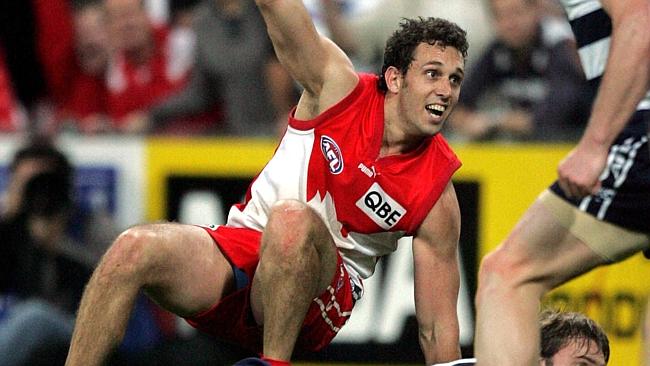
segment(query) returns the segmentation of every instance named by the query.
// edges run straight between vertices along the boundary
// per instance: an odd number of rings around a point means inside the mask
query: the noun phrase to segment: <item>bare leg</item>
[[[290,360],[303,321],[312,300],[327,288],[336,270],[336,249],[330,234],[322,221],[312,209],[297,201],[281,201],[273,207],[270,217],[263,236],[260,261],[253,283],[251,300],[256,319],[264,325],[264,356],[280,360]]]
[[[169,310],[181,315],[191,315],[207,309],[219,300],[225,292],[231,290],[233,280],[230,266],[207,233],[199,227],[174,224],[156,224],[132,228],[120,235],[104,256],[87,285],[79,309],[70,349],[66,365],[100,365],[120,342],[139,290],[144,289],[151,298]]]
[[[541,203],[536,202],[526,213],[506,240],[498,249],[483,260],[479,276],[479,287],[477,295],[477,324],[475,344],[476,357],[479,365],[520,366],[539,365],[539,346],[540,340],[538,318],[540,300],[546,292],[564,282],[604,262],[600,257],[558,223],[552,214]]]

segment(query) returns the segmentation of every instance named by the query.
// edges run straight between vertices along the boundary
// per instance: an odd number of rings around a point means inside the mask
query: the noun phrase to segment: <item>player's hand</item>
[[[601,186],[599,177],[606,166],[608,148],[605,146],[585,144],[581,141],[560,163],[558,167],[558,182],[560,186],[567,195],[572,198],[582,198],[588,195],[597,193]]]

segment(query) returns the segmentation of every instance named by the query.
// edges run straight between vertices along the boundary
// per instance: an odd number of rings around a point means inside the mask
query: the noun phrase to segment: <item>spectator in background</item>
[[[105,113],[106,84],[105,79],[109,57],[109,46],[106,23],[102,3],[97,0],[85,1],[73,9],[67,0],[37,1],[36,11],[41,31],[39,33],[43,63],[51,100],[55,103],[56,113],[53,125],[43,127],[46,132],[53,135],[62,130],[71,130],[87,134],[102,132],[110,130],[110,124]]]
[[[75,37],[74,48],[76,56],[75,60],[79,66],[78,78],[64,106],[78,115],[81,131],[87,133],[92,133],[106,128],[107,123],[103,103],[106,96],[105,79],[110,54],[105,15],[100,3],[95,1],[82,6],[74,13],[74,23]]]
[[[205,0],[197,10],[194,26],[196,38],[196,56],[189,84],[178,93],[158,104],[149,112],[154,131],[169,130],[168,122],[189,117],[209,118],[208,123],[203,125],[203,132],[242,136],[250,135],[271,136],[277,135],[278,124],[283,127],[289,110],[297,102],[297,94],[292,80],[276,59],[262,19],[253,1],[249,0]]]
[[[188,59],[187,55],[176,55],[171,52],[180,49],[189,52],[181,47],[170,47],[169,29],[163,25],[155,25],[150,21],[142,0],[104,0],[110,41],[113,48],[113,53],[110,60],[107,75],[107,88],[106,111],[112,123],[112,131],[124,133],[141,133],[147,130],[146,117],[149,109],[154,105],[176,91],[180,90],[185,84],[191,65],[178,66],[177,59]]]
[[[591,97],[571,43],[568,39],[570,29],[563,31],[555,18],[546,18],[539,0],[489,0],[498,37],[469,71],[458,106],[450,120],[449,129],[454,138],[471,141],[498,140],[567,140],[576,139],[583,129],[589,110]]]
[[[49,144],[34,143],[24,147],[16,153],[10,167],[11,179],[5,192],[0,220],[0,300],[3,304],[0,316],[0,364],[7,366],[34,364],[36,355],[41,352],[58,350],[63,357],[71,336],[74,319],[73,315],[84,286],[100,253],[91,247],[86,247],[70,236],[67,230],[73,213],[72,188],[72,168],[64,155]]]
[[[39,43],[51,97],[57,107],[57,124],[46,129],[51,135],[61,129],[77,131],[86,134],[132,132],[144,132],[146,128],[143,119],[151,105],[183,85],[193,58],[193,33],[185,20],[175,22],[173,27],[159,26],[152,23],[142,1],[120,0],[92,0],[82,1],[73,9],[67,0],[35,1],[37,18],[39,25]],[[183,8],[177,14],[186,14],[190,11]],[[179,15],[178,19],[188,19]]]
[[[46,1],[33,0],[16,2],[3,2],[0,6],[0,42],[4,52],[0,74],[0,114],[9,113],[19,120],[7,124],[7,118],[0,115],[0,130],[18,130],[36,134],[52,135],[58,132],[62,121],[72,121],[81,120],[92,112],[99,110],[103,96],[97,94],[104,89],[103,74],[107,65],[108,49],[105,26],[102,17],[103,12],[95,0],[76,1],[68,0],[52,0]],[[7,88],[7,84],[13,89],[10,96],[4,92]],[[74,9],[72,3],[80,3],[80,9]],[[15,104],[6,102],[15,96]]]
[[[10,180],[2,196],[0,208],[0,366],[44,365],[63,364],[72,332],[75,311],[86,282],[109,241],[105,238],[115,236],[114,223],[101,212],[91,212],[77,203],[73,195],[73,169],[66,156],[47,141],[39,138],[27,144],[16,152],[10,166]],[[124,341],[110,364],[130,364],[162,341],[164,336],[161,322],[169,317],[142,296],[137,299],[135,315],[131,318]]]

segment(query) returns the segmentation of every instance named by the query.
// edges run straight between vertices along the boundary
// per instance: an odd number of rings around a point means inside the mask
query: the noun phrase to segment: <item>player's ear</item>
[[[393,66],[389,66],[385,71],[384,76],[388,90],[393,93],[397,93],[400,89],[403,81],[402,74],[399,69]]]

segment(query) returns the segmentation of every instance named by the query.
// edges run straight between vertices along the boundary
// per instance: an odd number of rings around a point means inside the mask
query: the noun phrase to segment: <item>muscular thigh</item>
[[[153,258],[151,268],[151,278],[144,291],[156,302],[165,308],[181,316],[189,316],[206,310],[214,305],[226,293],[232,290],[233,282],[233,276],[231,266],[206,231],[202,228],[190,225],[169,223],[152,225],[145,227],[157,238],[157,242],[151,247],[155,253],[151,254]]]
[[[581,212],[563,201],[552,193],[545,191],[523,216],[502,246],[500,250],[514,262],[515,266],[522,265],[529,269],[526,273],[531,277],[525,280],[543,281],[552,288],[590,270],[597,266],[621,260],[649,246],[647,235],[635,233],[596,219],[589,215]]]
[[[604,220],[600,220],[591,215],[580,210],[551,192],[546,190],[539,199],[568,230],[608,262],[617,262],[650,247],[650,234],[636,231],[613,224]]]

